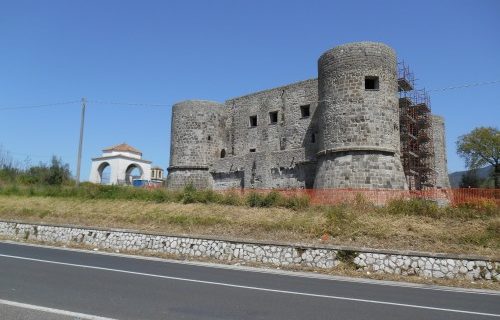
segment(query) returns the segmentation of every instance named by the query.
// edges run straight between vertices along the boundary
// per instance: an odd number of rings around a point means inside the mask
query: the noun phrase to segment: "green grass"
[[[188,204],[192,203],[219,204],[237,206],[262,207],[260,208],[277,207],[281,207],[293,209],[301,209],[309,207],[310,203],[309,197],[305,196],[282,196],[279,192],[273,191],[266,194],[262,194],[255,192],[250,192],[245,195],[241,195],[236,192],[232,191],[221,193],[210,190],[198,190],[191,186],[187,186],[182,190],[174,190],[160,189],[150,190],[125,186],[116,186],[96,185],[88,183],[83,183],[80,187],[68,186],[22,186],[16,185],[0,186],[0,195],[11,196],[47,197],[62,198],[93,199],[122,200],[134,200],[149,201],[157,203],[179,203]]]
[[[441,211],[439,206],[435,202],[426,200],[416,199],[404,200],[406,199],[399,199],[391,201],[387,204],[387,209],[388,213],[395,215],[405,215],[426,216],[430,217],[437,218],[441,215]]]
[[[210,190],[198,190],[190,185],[181,190],[156,189],[152,190],[123,186],[115,186],[97,185],[89,183],[82,183],[80,187],[70,186],[49,186],[45,185],[33,186],[24,186],[15,184],[5,185],[0,185],[0,195],[9,196],[63,198],[70,198],[86,200],[134,200],[158,203],[173,203],[192,204],[197,203],[236,206],[245,206],[253,208],[288,208],[296,211],[305,210],[311,206],[311,201],[308,195],[284,195],[275,190],[266,193],[254,191],[247,192],[243,195],[235,191],[217,192]],[[326,217],[330,224],[328,232],[334,234],[340,225],[348,225],[352,219],[346,216],[346,206],[354,207],[361,212],[368,210],[395,216],[409,216],[428,217],[436,219],[450,217],[459,219],[493,217],[499,215],[499,208],[493,200],[480,200],[455,206],[440,207],[435,202],[423,199],[400,199],[389,201],[386,206],[376,207],[359,193],[351,203],[341,204],[330,206],[326,209]]]
[[[480,200],[468,203],[461,204],[453,206],[440,207],[433,201],[422,199],[396,199],[388,202],[386,206],[381,208],[381,210],[390,214],[395,215],[416,216],[429,217],[437,219],[445,217],[460,218],[460,219],[471,218],[476,218],[498,216],[500,213],[499,208],[494,201],[488,200]]]
[[[249,193],[244,197],[232,192],[220,194],[209,191],[190,190],[171,192],[161,190],[147,191],[146,200],[137,200],[143,191],[116,189],[107,187],[105,193],[98,194],[72,189],[57,192],[34,188],[24,190],[22,195],[0,195],[0,219],[61,224],[133,229],[178,234],[209,235],[252,239],[335,244],[410,250],[467,253],[498,257],[500,250],[500,213],[481,206],[438,207],[426,202],[398,200],[383,207],[374,205],[360,197],[352,202],[326,206],[311,205],[301,209],[290,209],[288,200],[282,195]],[[43,193],[52,196],[30,196]],[[125,198],[130,191],[134,197]]]

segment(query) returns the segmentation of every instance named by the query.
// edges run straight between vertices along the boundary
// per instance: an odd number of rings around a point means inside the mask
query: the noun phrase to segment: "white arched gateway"
[[[133,180],[139,179],[149,181],[151,178],[151,161],[143,160],[141,152],[127,144],[123,143],[103,150],[102,156],[97,158],[93,158],[89,181],[93,183],[102,184],[132,184]]]

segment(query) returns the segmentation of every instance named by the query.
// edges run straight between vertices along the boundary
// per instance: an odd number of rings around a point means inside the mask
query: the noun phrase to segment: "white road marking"
[[[236,288],[285,294],[322,298],[340,300],[360,302],[404,307],[449,312],[486,316],[495,317],[500,317],[500,314],[494,314],[463,310],[433,307],[427,306],[407,304],[382,301],[347,297],[328,295],[317,294],[300,292],[274,289],[240,285],[226,283],[192,279],[153,274],[109,268],[60,262],[47,260],[24,257],[0,254],[0,257],[2,257],[53,264],[82,268],[115,272],[143,276],[180,281],[213,285]]]
[[[92,320],[115,320],[115,319],[86,314],[57,309],[40,306],[36,305],[28,304],[12,301],[0,299],[0,305],[6,305],[20,308],[34,310],[54,314],[62,315],[72,317],[79,319]]]
[[[179,260],[129,254],[109,252],[105,251],[91,251],[88,249],[81,249],[65,247],[57,247],[46,245],[27,243],[22,243],[6,240],[0,240],[0,243],[6,243],[14,245],[45,248],[51,250],[71,251],[89,254],[118,257],[132,259],[189,265],[221,269],[235,270],[266,274],[274,274],[295,277],[336,281],[359,283],[397,287],[427,290],[461,293],[500,296],[500,292],[491,290],[475,289],[452,287],[414,283],[401,282],[395,281],[351,277],[330,275],[318,273],[273,269],[266,267],[253,267],[242,265],[220,264],[207,262],[186,260]]]

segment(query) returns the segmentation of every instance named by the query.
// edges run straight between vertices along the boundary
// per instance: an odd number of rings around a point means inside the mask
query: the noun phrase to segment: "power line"
[[[127,106],[150,107],[170,107],[169,104],[140,103],[122,102],[110,101],[98,100],[88,100],[87,103],[90,104],[97,104],[112,105]],[[80,100],[74,100],[70,101],[35,105],[31,105],[6,107],[0,107],[0,111],[9,110],[26,109],[41,108],[58,106],[74,104],[80,103]],[[489,85],[496,84],[500,83],[500,80],[496,80],[494,81],[490,81],[471,83],[461,85],[445,87],[436,89],[431,89],[425,91],[427,92],[441,92],[451,90],[461,89]],[[322,102],[320,101],[314,101],[317,102]]]
[[[35,105],[14,106],[4,107],[0,107],[0,111],[14,110],[23,109],[44,108],[49,107],[53,107],[80,103],[80,100],[74,100],[70,101]],[[168,107],[171,105],[165,104],[139,103],[115,102],[113,101],[91,100],[86,102],[89,104],[102,104],[113,105],[130,106],[153,107]]]
[[[78,100],[74,100],[72,101],[61,102],[53,103],[42,104],[34,105],[29,105],[10,107],[0,107],[0,111],[7,110],[26,109],[41,108],[59,106],[73,104],[77,103],[80,101]]]
[[[117,102],[110,101],[94,100],[89,100],[88,103],[99,104],[117,105],[130,106],[138,106],[157,107],[168,107],[171,105],[165,104],[161,104],[141,103],[137,103]]]
[[[7,151],[6,152],[7,155],[22,156],[33,158],[52,158],[53,156],[60,157],[68,157],[68,155],[55,154],[49,155],[31,154],[15,152]]]
[[[493,84],[500,83],[500,80],[494,80],[496,81],[480,82],[467,84],[455,86],[446,87],[438,89],[425,90],[428,92],[438,92],[450,90],[460,89],[464,88],[475,87],[480,86]]]

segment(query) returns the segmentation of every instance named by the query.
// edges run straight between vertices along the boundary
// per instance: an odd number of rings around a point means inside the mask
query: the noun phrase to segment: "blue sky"
[[[206,99],[219,101],[256,91],[316,77],[318,57],[327,49],[348,42],[367,40],[384,42],[393,47],[413,70],[421,87],[433,89],[478,82],[500,80],[500,1],[291,1],[117,1],[107,0],[63,1],[49,0],[45,1],[5,0],[0,3],[0,108],[79,100],[83,97],[96,101],[163,104],[167,107],[142,107],[101,103],[88,103],[82,166],[82,180],[88,179],[91,158],[99,155],[102,148],[125,141],[143,151],[144,157],[165,168],[168,166],[171,104],[186,99]],[[76,163],[80,108],[78,103],[44,108],[0,110],[0,144],[22,163],[29,156],[32,164],[49,160],[52,154],[60,156],[74,170]],[[463,161],[456,156],[455,140],[477,126],[498,126],[500,118],[500,83],[470,88],[435,92],[431,95],[433,112],[446,118],[449,172],[464,169]]]

